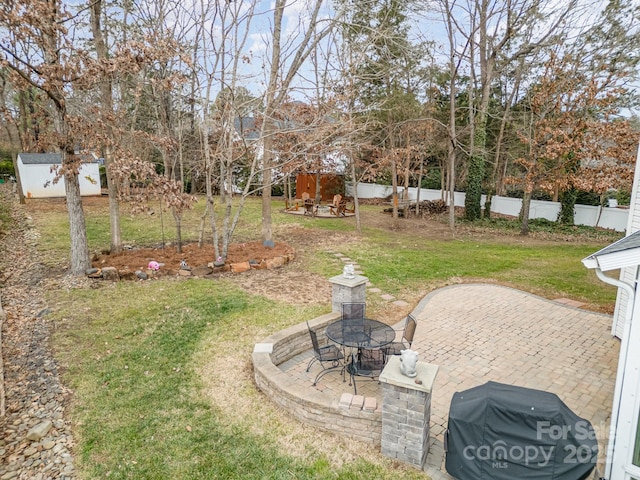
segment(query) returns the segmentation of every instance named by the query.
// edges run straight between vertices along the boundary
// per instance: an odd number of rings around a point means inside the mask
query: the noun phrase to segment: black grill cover
[[[445,466],[448,473],[458,480],[582,480],[588,477],[596,466],[598,446],[595,432],[590,422],[577,416],[554,393],[491,382],[482,385],[462,392],[455,392],[451,402],[445,444],[446,455]]]

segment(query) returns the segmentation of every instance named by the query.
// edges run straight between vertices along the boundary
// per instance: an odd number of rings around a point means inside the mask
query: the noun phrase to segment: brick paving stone
[[[343,393],[340,398],[339,402],[339,406],[342,407],[348,408],[350,407],[353,396],[352,394],[347,393]]]
[[[375,411],[378,405],[378,400],[374,397],[366,397],[364,401],[364,404],[363,409],[369,411]]]
[[[351,408],[353,408],[361,410],[364,406],[365,398],[363,395],[355,395],[352,397],[351,404]]]
[[[611,316],[579,309],[510,288],[493,285],[463,284],[438,289],[426,296],[413,311],[418,323],[412,348],[418,352],[419,360],[440,366],[434,385],[431,410],[431,440],[434,446],[442,445],[444,432],[447,426],[449,406],[454,393],[482,384],[489,380],[549,391],[557,394],[577,414],[589,420],[597,428],[601,455],[598,467],[602,471],[610,418],[620,341],[610,335]],[[345,393],[353,396],[353,387],[337,370],[322,377],[323,396],[333,394],[337,400]],[[450,480],[443,467],[444,454],[442,449],[432,447],[424,469],[435,480]],[[312,366],[310,372],[305,371],[311,354],[307,352],[286,363],[301,363],[303,368],[295,369],[288,367],[301,385],[310,385],[320,367]],[[375,398],[381,406],[381,388],[377,380],[361,378],[357,384],[359,396]]]

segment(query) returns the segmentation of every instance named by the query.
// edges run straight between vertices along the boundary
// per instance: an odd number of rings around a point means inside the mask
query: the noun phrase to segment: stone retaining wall
[[[169,268],[163,269],[162,272],[146,269],[144,271],[131,269],[130,268],[118,269],[114,267],[92,268],[88,269],[87,274],[89,278],[109,280],[113,281],[126,280],[137,280],[165,276],[192,277],[205,278],[209,275],[224,272],[241,273],[252,270],[263,269],[273,269],[282,267],[295,259],[295,252],[290,254],[267,259],[259,263],[243,262],[227,264],[220,266],[215,266],[213,262],[206,266],[198,266],[187,269]]]
[[[299,354],[312,348],[311,342],[306,323],[302,323],[271,335],[256,345],[253,354],[254,376],[256,384],[270,399],[300,420],[304,422],[346,437],[352,438],[379,446],[381,442],[382,414],[380,410],[355,409],[340,405],[339,399],[313,388],[308,384],[302,385],[289,375],[278,368],[280,364]],[[340,317],[339,313],[333,312],[309,321],[310,328],[319,332],[321,338],[327,325],[335,321]]]

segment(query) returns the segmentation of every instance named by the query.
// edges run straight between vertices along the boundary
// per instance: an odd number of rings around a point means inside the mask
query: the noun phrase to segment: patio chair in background
[[[415,332],[417,326],[417,322],[415,318],[412,314],[408,314],[405,321],[405,324],[400,341],[396,341],[384,347],[385,355],[389,356],[394,355],[400,355],[402,350],[405,350],[411,348]]]
[[[313,216],[317,215],[317,209],[318,211],[317,205],[314,204],[313,200],[309,199],[304,202],[304,215]]]
[[[288,211],[296,211],[300,208],[296,200],[289,201],[289,199],[285,197],[285,210]]]
[[[310,194],[307,192],[302,192],[302,198],[304,210],[304,215],[315,216],[317,212],[317,207],[314,202],[314,200],[310,198]]]
[[[343,335],[345,338],[353,334],[364,333],[364,321],[366,309],[366,304],[363,302],[354,302],[350,303],[341,303],[342,313],[341,320]]]
[[[338,208],[342,199],[342,195],[338,194],[335,194],[333,198],[331,204],[328,205],[331,214],[338,215]]]
[[[364,377],[368,377],[374,380],[379,376],[385,365],[385,355],[383,351],[378,349],[362,349],[356,354],[352,354],[351,360],[346,367],[350,377],[350,381],[349,385],[353,384],[354,388],[354,394],[357,395],[356,377],[359,376]]]
[[[320,346],[318,340],[316,332],[310,328],[308,321],[307,323],[309,333],[312,343],[314,355],[312,359],[308,363],[306,371],[308,372],[312,364],[316,362],[320,363],[322,369],[316,376],[312,385],[315,386],[322,376],[329,372],[339,368],[343,368],[344,353],[333,344],[322,346]],[[330,366],[325,366],[326,362]]]
[[[366,308],[366,304],[363,302],[346,302],[341,304],[342,314],[341,320],[360,319],[365,318]]]
[[[337,206],[337,207],[333,213],[338,217],[342,216],[346,216],[346,207],[347,205],[346,200],[340,200],[340,201]]]
[[[342,200],[346,203],[345,204],[344,212],[352,214],[355,213],[355,202],[353,198],[354,197],[349,197]]]

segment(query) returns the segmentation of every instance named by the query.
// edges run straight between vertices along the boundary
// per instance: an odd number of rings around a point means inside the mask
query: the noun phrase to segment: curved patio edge
[[[272,401],[303,422],[340,435],[376,445],[381,444],[382,415],[379,407],[375,411],[351,408],[339,405],[341,400],[314,388],[309,384],[302,385],[291,376],[281,370],[278,366],[295,356],[311,349],[312,346],[306,323],[304,322],[273,334],[255,345],[252,357],[255,381],[259,389],[269,397]],[[327,325],[335,321],[340,317],[340,313],[332,312],[308,321],[310,326],[322,336]]]

